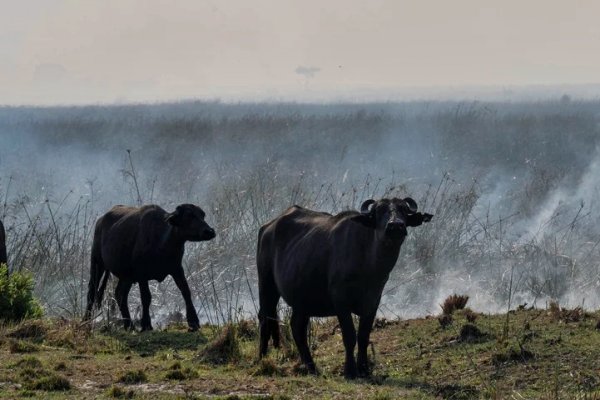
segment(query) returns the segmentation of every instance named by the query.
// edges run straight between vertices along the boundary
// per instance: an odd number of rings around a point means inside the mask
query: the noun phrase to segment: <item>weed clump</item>
[[[560,307],[558,302],[552,300],[549,304],[549,312],[553,319],[557,321],[562,321],[566,323],[573,322],[579,322],[584,318],[585,314],[582,307],[577,307],[573,309],[568,309]]]
[[[14,339],[9,341],[9,349],[10,353],[16,354],[27,353],[37,352],[40,348],[38,346],[32,343],[26,341],[20,340],[14,340]]]
[[[41,341],[45,338],[47,331],[46,325],[43,321],[39,320],[27,320],[22,322],[10,331],[6,336],[18,339],[27,339],[37,341]]]
[[[61,376],[52,374],[32,381],[26,384],[25,387],[31,390],[54,391],[67,391],[71,389],[71,385],[69,380]]]
[[[66,363],[61,361],[62,362],[57,363],[54,369],[56,371],[63,371],[67,370],[67,366]]]
[[[469,308],[465,308],[463,313],[465,317],[469,323],[474,323],[479,315]]]
[[[454,311],[464,309],[470,297],[466,295],[460,295],[454,294],[449,296],[448,296],[440,306],[442,309],[444,315],[451,315]]]
[[[492,359],[493,364],[499,364],[510,361],[515,362],[525,362],[530,360],[534,358],[534,354],[530,351],[526,349],[520,344],[518,350],[513,347],[512,346],[508,352],[497,353],[493,354]]]
[[[222,330],[218,337],[215,339],[204,348],[199,355],[200,361],[216,364],[226,364],[232,362],[237,362],[241,357],[241,352],[240,345],[235,326],[231,324],[227,324]]]
[[[255,339],[258,335],[258,328],[256,322],[252,320],[241,320],[237,325],[237,333],[238,337],[242,340],[251,340]]]
[[[36,318],[41,317],[43,313],[40,304],[33,298],[33,290],[34,284],[32,276],[26,273],[16,271],[9,275],[6,264],[0,264],[0,320],[7,321],[20,321],[27,318]]]
[[[132,390],[126,390],[121,387],[117,386],[112,386],[108,391],[107,393],[108,397],[115,398],[130,399],[134,398],[135,394],[136,393]]]
[[[147,382],[147,377],[144,371],[142,370],[136,370],[134,371],[128,371],[123,374],[118,378],[118,382],[126,384],[137,384]]]
[[[373,329],[383,329],[389,326],[392,326],[397,324],[400,322],[397,320],[390,320],[386,318],[376,318],[373,325]]]
[[[18,368],[27,368],[36,370],[41,369],[42,369],[42,363],[38,358],[31,356],[26,356],[17,362],[14,366]]]
[[[182,368],[182,364],[178,361],[173,363],[166,374],[164,379],[173,380],[183,380],[197,378],[198,376],[198,372],[188,367]]]
[[[438,387],[436,395],[444,399],[450,399],[465,400],[470,399],[477,398],[479,394],[478,390],[474,387],[469,385],[446,384]]]
[[[453,321],[452,315],[450,314],[442,314],[439,318],[438,316],[438,321],[441,327],[444,329],[451,325]]]
[[[264,357],[259,361],[257,366],[252,375],[255,376],[284,376],[286,375],[284,370],[280,368],[272,358]]]

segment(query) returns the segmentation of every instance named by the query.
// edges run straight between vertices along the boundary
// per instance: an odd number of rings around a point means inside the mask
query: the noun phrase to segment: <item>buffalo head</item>
[[[418,206],[412,198],[408,197],[403,199],[398,198],[375,200],[371,199],[364,201],[360,209],[361,214],[355,217],[354,220],[368,227],[375,229],[390,238],[404,239],[407,233],[407,227],[415,227],[420,225],[424,222],[428,222],[434,217],[430,214],[417,212]]]
[[[200,208],[191,204],[182,204],[178,206],[174,212],[167,214],[166,221],[173,226],[177,228],[179,235],[186,240],[191,241],[205,241],[213,239],[216,235],[215,231],[205,221],[205,212]]]

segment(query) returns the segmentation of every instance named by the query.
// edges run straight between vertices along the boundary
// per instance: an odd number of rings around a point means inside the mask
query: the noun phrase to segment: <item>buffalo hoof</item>
[[[345,367],[344,371],[344,375],[345,379],[349,380],[353,380],[357,378],[358,377],[358,373],[357,372],[356,367],[352,368]]]
[[[141,331],[142,332],[146,332],[154,330],[152,329],[154,328],[150,325],[146,326],[142,326]]]
[[[358,377],[362,378],[366,378],[371,377],[371,372],[367,366],[359,366],[358,369]]]
[[[344,375],[345,379],[350,380],[354,380],[358,378],[357,372],[355,371],[347,371],[349,372],[345,372]]]

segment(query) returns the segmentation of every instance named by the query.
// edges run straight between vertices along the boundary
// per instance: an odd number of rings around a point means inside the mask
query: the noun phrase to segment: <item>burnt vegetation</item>
[[[593,285],[600,246],[595,246],[599,214],[594,206],[592,193],[600,132],[597,101],[573,101],[565,103],[558,100],[534,103],[452,102],[311,105],[307,104],[224,104],[216,102],[185,102],[173,104],[52,108],[0,107],[0,148],[12,150],[0,158],[0,216],[5,226],[10,271],[28,270],[35,275],[35,292],[48,314],[79,318],[85,312],[90,253],[94,223],[101,214],[115,204],[155,203],[170,210],[185,200],[202,205],[219,236],[209,244],[188,246],[182,262],[200,319],[217,325],[253,316],[258,312],[257,276],[253,263],[258,228],[293,204],[334,214],[357,207],[367,198],[413,196],[421,208],[435,215],[435,222],[409,234],[383,294],[380,312],[388,317],[417,315],[434,312],[444,297],[456,290],[471,296],[470,305],[479,311],[498,311],[509,302],[540,305],[549,298],[573,308],[585,297],[587,307],[598,307],[597,287]],[[169,279],[148,285],[155,301],[150,313],[158,324],[171,314],[185,312],[175,283]],[[117,315],[112,287],[101,311],[103,321],[113,321]],[[132,296],[133,321],[142,319],[141,302]]]

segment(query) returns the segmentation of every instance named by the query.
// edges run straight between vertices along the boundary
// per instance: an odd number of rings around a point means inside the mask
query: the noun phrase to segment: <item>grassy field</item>
[[[172,325],[168,329],[147,333],[127,332],[116,328],[83,326],[76,321],[60,320],[35,320],[0,328],[0,398],[150,398],[154,399],[197,398],[271,398],[276,399],[299,398],[450,399],[495,398],[600,399],[600,346],[599,313],[584,313],[581,309],[561,310],[555,306],[548,309],[518,309],[503,315],[483,315],[466,309],[457,311],[442,320],[437,316],[408,320],[377,320],[372,336],[371,358],[374,363],[374,378],[347,381],[342,378],[343,348],[340,331],[334,318],[314,321],[311,328],[311,341],[320,376],[307,376],[297,362],[287,326],[281,325],[285,340],[282,349],[273,351],[267,359],[257,362],[256,324],[247,321],[224,328],[205,325],[199,333],[188,333],[184,326]]]

